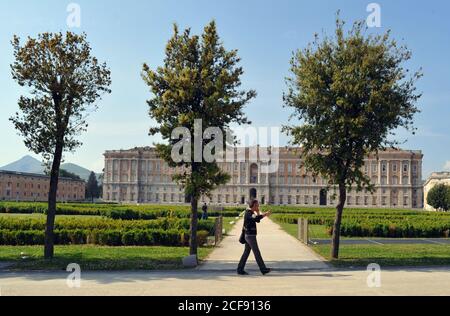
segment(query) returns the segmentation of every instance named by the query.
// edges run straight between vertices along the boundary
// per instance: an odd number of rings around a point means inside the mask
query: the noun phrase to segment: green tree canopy
[[[439,183],[441,184],[437,184],[432,188],[429,190],[427,197],[427,203],[437,210],[448,211],[450,210],[450,186],[445,184]]]
[[[86,115],[96,109],[96,101],[100,99],[102,94],[110,92],[109,87],[111,83],[110,72],[106,65],[99,62],[91,53],[91,48],[84,34],[79,35],[69,32],[64,35],[60,33],[47,33],[39,34],[37,38],[29,38],[22,44],[18,36],[14,36],[12,43],[14,54],[14,61],[11,67],[13,79],[21,86],[29,89],[28,95],[20,97],[18,103],[20,112],[10,119],[18,131],[24,138],[25,145],[32,151],[43,156],[51,170],[50,177],[49,203],[45,236],[45,258],[53,258],[54,233],[53,235],[56,206],[56,199],[61,160],[64,152],[73,151],[82,143],[75,137],[87,129]]]
[[[207,195],[220,184],[224,184],[229,180],[229,176],[220,169],[216,161],[207,163],[201,156],[199,160],[194,157],[194,141],[187,140],[186,144],[190,151],[182,153],[189,158],[182,161],[174,161],[171,154],[174,146],[182,140],[181,138],[172,139],[172,132],[179,127],[183,127],[189,130],[191,136],[202,136],[206,129],[210,127],[218,127],[223,133],[228,129],[231,123],[244,124],[249,123],[243,112],[244,106],[257,94],[252,90],[248,91],[240,90],[243,68],[238,66],[240,61],[236,50],[227,51],[220,40],[214,21],[205,27],[202,36],[191,35],[190,28],[181,33],[175,24],[174,29],[174,34],[166,46],[164,65],[154,71],[145,63],[143,69],[143,78],[153,94],[153,98],[148,101],[150,115],[158,125],[150,130],[150,134],[161,134],[166,143],[157,145],[157,150],[160,156],[172,167],[179,166],[185,167],[185,172],[177,174],[173,179],[183,186],[186,194],[191,200],[192,215],[190,244],[190,254],[197,255],[196,233],[198,200],[203,195]],[[195,120],[201,120],[201,131],[195,130]],[[200,144],[202,153],[208,141],[204,140]]]
[[[69,178],[75,180],[83,180],[77,174],[70,172],[64,169],[60,169],[60,171],[59,176],[65,178]]]
[[[416,104],[421,95],[416,92],[415,83],[421,76],[421,72],[411,73],[403,64],[411,58],[411,53],[405,46],[400,46],[390,36],[390,31],[383,35],[369,35],[363,21],[354,23],[347,33],[344,29],[344,22],[337,18],[335,37],[325,36],[322,40],[318,37],[305,49],[297,51],[291,61],[292,76],[287,79],[288,89],[284,96],[285,105],[293,109],[292,118],[297,119],[299,123],[284,128],[292,137],[292,143],[301,146],[301,154],[307,169],[328,179],[330,185],[336,185],[339,189],[339,200],[333,232],[332,258],[338,258],[340,227],[343,207],[346,201],[346,189],[356,185],[358,190],[365,188],[373,191],[374,187],[362,169],[365,157],[370,153],[375,153],[387,147],[395,147],[400,144],[391,137],[396,129],[402,127],[414,132],[413,117],[418,111]]]

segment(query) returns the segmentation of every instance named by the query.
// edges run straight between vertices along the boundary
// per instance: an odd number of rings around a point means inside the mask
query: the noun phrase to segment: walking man
[[[249,275],[244,269],[249,256],[252,251],[254,255],[261,272],[264,275],[270,272],[272,270],[266,266],[260,252],[257,241],[257,225],[262,219],[271,215],[271,212],[261,214],[259,208],[259,202],[256,200],[252,200],[249,204],[249,208],[246,210],[244,218],[244,226],[241,238],[241,242],[243,243],[245,238],[245,249],[238,266],[237,273],[240,275]]]
[[[204,203],[204,205],[202,207],[202,213],[203,211],[202,218],[203,220],[207,220],[208,218],[208,207],[206,203]]]

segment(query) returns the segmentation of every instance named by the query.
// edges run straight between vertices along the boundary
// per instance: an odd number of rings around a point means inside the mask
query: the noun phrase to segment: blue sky
[[[153,69],[162,63],[165,44],[172,33],[172,25],[175,21],[182,28],[191,26],[193,33],[200,33],[203,27],[212,19],[216,20],[221,37],[227,49],[238,49],[245,72],[242,79],[244,87],[257,90],[259,96],[247,106],[246,112],[255,126],[280,126],[287,121],[289,110],[282,108],[282,95],[285,88],[284,78],[288,75],[290,57],[294,50],[305,47],[316,32],[333,33],[336,10],[341,10],[341,17],[348,22],[367,18],[366,6],[373,1],[291,0],[266,1],[260,0],[168,0],[154,1],[132,0],[124,1],[104,0],[72,1],[50,0],[3,0],[0,18],[0,167],[29,153],[8,119],[17,109],[17,99],[23,92],[11,78],[9,66],[12,61],[11,39],[14,33],[23,38],[47,31],[66,31],[67,5],[71,2],[77,2],[81,8],[81,28],[69,29],[76,32],[86,32],[95,55],[102,61],[106,61],[112,71],[112,94],[105,97],[99,104],[99,110],[89,117],[89,131],[80,138],[84,144],[75,155],[66,154],[66,161],[73,162],[97,171],[103,168],[103,151],[110,149],[125,149],[137,146],[151,145],[157,138],[147,137],[147,132],[152,123],[147,114],[146,101],[150,95],[140,76],[142,65],[146,61]],[[450,40],[450,2],[446,0],[414,1],[408,0],[385,1],[377,0],[381,7],[382,28],[373,28],[369,32],[383,32],[391,28],[394,37],[406,44],[413,52],[413,59],[408,65],[412,70],[423,67],[424,77],[417,86],[424,95],[419,104],[422,112],[416,116],[415,124],[419,132],[414,136],[399,130],[398,139],[406,141],[404,148],[422,150],[424,154],[424,178],[431,172],[450,168]],[[286,144],[287,138],[282,136],[282,144]]]

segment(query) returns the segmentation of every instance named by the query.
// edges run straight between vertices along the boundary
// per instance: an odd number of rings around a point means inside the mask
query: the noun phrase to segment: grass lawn
[[[328,235],[326,230],[326,226],[322,225],[309,225],[309,234],[310,238],[315,239],[330,239],[330,236]],[[288,233],[296,238],[298,237],[298,225],[296,224],[290,224],[282,222],[276,221],[275,221],[282,229]]]
[[[232,230],[236,223],[240,219],[235,219],[235,217],[223,217],[223,229],[225,229],[225,236],[228,235],[231,230]],[[215,217],[209,217],[210,220],[213,219],[217,218]]]
[[[43,260],[43,246],[0,246],[0,262],[12,262],[10,269],[17,270],[65,270],[69,263],[76,263],[80,265],[82,270],[147,270],[182,269],[182,258],[188,255],[189,251],[187,247],[105,247],[89,245],[72,245],[68,246],[55,246],[55,258],[50,261]],[[207,248],[199,248],[199,259],[202,260],[214,249],[209,247]],[[21,257],[28,257],[24,259]]]
[[[376,263],[382,266],[420,266],[443,265],[450,265],[450,245],[429,245],[416,244],[412,245],[340,245],[340,258],[337,260],[330,260],[330,245],[316,245],[311,248],[327,259],[332,265],[344,267],[355,266],[366,266],[371,263]]]
[[[223,221],[223,227],[225,230],[225,235],[228,235],[235,225],[238,220],[239,222],[239,219],[231,218],[225,218],[224,216]],[[231,224],[232,223],[234,224]]]
[[[421,244],[405,245],[383,245],[370,244],[366,245],[340,245],[340,260],[331,260],[330,255],[330,245],[318,245],[312,246],[312,249],[329,261],[332,265],[340,267],[361,266],[365,267],[371,263],[376,263],[382,266],[416,266],[439,265],[450,265],[450,245],[425,245]],[[310,237],[314,239],[331,239],[326,231],[326,227],[321,225],[310,225]],[[297,225],[277,222],[281,228],[291,235],[297,238]]]

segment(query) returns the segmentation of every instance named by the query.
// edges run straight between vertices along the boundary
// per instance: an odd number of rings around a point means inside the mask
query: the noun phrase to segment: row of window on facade
[[[398,162],[389,162],[390,166],[391,166],[390,170],[393,172],[398,172],[400,168],[400,163]],[[382,161],[381,164],[381,172],[383,173],[387,173],[388,169],[388,164],[386,161]],[[402,167],[402,172],[404,173],[408,173],[410,164],[409,162],[403,162]],[[372,168],[371,168],[373,173],[377,173],[378,171],[378,163],[372,162]],[[412,170],[413,174],[417,173],[418,168],[418,164],[412,164]],[[366,163],[364,166],[365,173],[367,174],[369,171],[369,163]]]
[[[369,173],[369,165],[371,165],[372,172],[378,172],[378,166],[381,165],[381,172],[387,172],[389,163],[391,167],[391,171],[396,172],[400,169],[400,165],[404,173],[408,172],[411,164],[410,161],[380,161],[382,162],[374,161],[366,161],[364,167],[366,172]],[[107,170],[116,172],[119,171],[119,164],[122,171],[137,171],[138,160],[113,160],[112,163],[108,161],[106,162]],[[234,171],[238,171],[245,172],[248,168],[252,169],[254,167],[258,168],[258,166],[267,165],[266,163],[261,163],[257,164],[253,162],[230,162],[228,163],[219,163],[222,169],[229,172]],[[156,161],[148,160],[142,160],[140,164],[140,171],[146,171],[150,172],[154,171],[158,172],[162,170],[167,171],[172,170],[166,162],[155,160]],[[289,172],[291,173],[295,170],[301,170],[304,166],[302,162],[297,161],[293,162],[279,162],[279,172]],[[413,173],[417,172],[417,164],[412,164],[412,169]],[[181,167],[172,168],[177,171],[182,171],[186,170],[185,167]]]
[[[162,192],[173,192],[183,193],[184,191],[182,187],[176,186],[149,186],[145,187],[140,187],[139,190],[141,196],[155,192],[157,193]],[[320,191],[324,188],[311,188],[308,187],[304,188],[278,188],[275,192],[279,194],[285,193],[292,194],[290,193],[305,194],[309,195],[312,194],[320,194]],[[392,195],[396,195],[401,192],[404,196],[410,195],[410,189],[406,188],[400,189],[392,189],[380,188],[373,193],[375,194],[387,194],[389,191]],[[242,187],[237,187],[225,186],[217,189],[216,192],[227,193],[246,193],[248,190],[248,188]],[[115,191],[124,190],[122,194],[127,194],[128,186],[124,185],[108,185],[106,188],[108,192]],[[355,188],[347,190],[347,194],[358,193],[358,192]],[[329,193],[331,194],[335,194],[338,192],[334,189],[331,189]],[[415,188],[412,192],[413,196],[417,196],[417,191]],[[260,194],[266,194],[265,189],[260,190]],[[369,190],[363,190],[364,194],[369,194]],[[136,194],[135,191],[137,190],[133,190],[130,194]]]
[[[285,204],[290,205],[294,204],[301,205],[321,205],[320,196],[316,195],[310,196],[307,195],[303,196],[279,195],[277,201],[275,196],[272,195],[269,200],[271,204]],[[378,196],[363,196],[365,197],[355,196],[357,197],[348,196],[346,201],[347,205],[352,206],[371,206],[378,206]],[[396,198],[392,197],[390,200],[390,206],[397,206],[402,205],[401,202],[403,202],[403,206],[409,206],[410,199],[407,195],[402,198]],[[213,202],[222,203],[230,203],[229,196],[225,196],[225,200],[223,200],[221,195],[217,195],[207,202]],[[324,203],[323,205],[333,205],[338,201],[333,197],[329,197]],[[381,196],[381,206],[388,206],[389,197],[385,196]],[[233,203],[238,203],[238,199],[237,196],[233,196]],[[417,206],[416,200],[413,200],[413,206]],[[260,200],[265,201],[265,196],[262,196]],[[245,199],[244,195],[241,200]]]
[[[110,171],[114,171],[116,172],[120,170],[125,171],[131,170],[135,172],[137,169],[138,160],[119,160],[113,159],[112,163],[107,161],[106,164],[106,170]],[[167,171],[171,169],[167,163],[156,160],[156,161],[145,160],[140,163],[141,168],[139,169],[142,171],[146,170],[149,171],[156,171],[158,172],[162,170]],[[183,167],[177,167],[176,170],[180,171],[185,169]]]
[[[5,195],[7,197],[19,198],[22,197],[40,198],[41,197],[41,193],[27,192],[16,192],[15,196],[10,190],[6,190]],[[61,197],[58,193],[57,195],[57,198],[72,198],[72,195],[68,194],[62,194]],[[50,193],[43,193],[42,196],[48,198],[49,194]],[[77,199],[77,194],[73,194],[73,199]]]
[[[270,184],[287,185],[328,185],[326,179],[307,176],[299,176],[295,177],[287,176],[270,176]],[[420,185],[419,177],[415,176],[411,178],[411,182],[409,176],[399,177],[395,176],[389,177],[390,181],[388,183],[388,177],[384,176],[379,177],[375,176],[371,178],[371,183],[375,185]],[[142,182],[153,183],[163,183],[168,184],[173,182],[171,175],[157,175],[148,177]],[[262,175],[259,182],[257,176],[251,176],[248,184],[267,184],[267,177]],[[239,177],[233,176],[229,184],[246,184],[248,179],[244,176]],[[114,182],[132,182],[136,181],[135,176],[128,180],[128,175],[122,175],[120,181],[118,176],[116,176],[110,181]]]
[[[301,205],[320,205],[320,197],[316,195],[310,196],[306,195],[306,196],[279,195],[277,201],[276,196],[271,195],[269,202],[273,204],[277,203],[290,205],[294,204]],[[148,193],[147,196],[141,196],[139,202],[151,202],[158,203],[162,202],[167,203],[186,203],[186,198],[184,194],[170,194]],[[201,198],[201,202],[233,204],[244,204],[247,199],[245,195],[240,196],[236,195],[213,195],[211,199],[204,197]],[[377,206],[379,201],[377,196],[366,196],[362,197],[358,196],[354,197],[348,196],[346,202],[348,206]],[[382,196],[381,201],[381,206],[398,206],[402,205],[406,207],[410,206],[410,199],[407,195],[401,198]],[[136,201],[139,197],[134,193],[130,193],[130,196],[124,193],[120,195],[120,200],[118,193],[115,192],[111,195],[107,192],[107,200],[118,201]],[[325,204],[332,205],[337,202],[335,197],[330,197]],[[262,195],[260,199],[262,204],[265,204],[266,198]],[[412,206],[417,206],[416,199],[412,199]]]
[[[184,171],[187,169],[183,166],[179,166],[174,168],[169,167],[168,163],[157,160],[143,160],[139,162],[140,167],[140,171],[155,172],[174,170],[175,171]],[[130,171],[135,172],[137,171],[138,160],[119,160],[113,159],[112,163],[108,161],[106,163],[106,171],[112,171],[117,172],[120,170],[126,172]],[[241,171],[245,171],[248,166],[246,162],[239,163],[219,163],[219,165],[222,169],[230,172],[233,171],[239,171],[239,165]]]
[[[28,188],[34,189],[34,183],[24,183],[23,188],[27,189]],[[13,183],[12,182],[8,182],[7,185],[8,188],[12,188],[13,187]],[[14,184],[16,188],[20,188],[21,187],[21,183],[18,182]],[[37,189],[41,189],[41,184],[38,184],[36,185]],[[47,188],[46,184],[43,188],[45,191]]]
[[[7,188],[12,188],[14,187],[19,188],[23,187],[25,189],[34,189],[35,187],[34,183],[23,183],[23,186],[21,186],[21,183],[17,182],[14,186],[12,182],[8,182],[7,184]],[[68,191],[69,190],[76,191],[80,191],[80,193],[83,189],[84,188],[74,185],[72,185],[71,188],[67,188]],[[36,187],[39,190],[41,190],[41,186],[43,190],[47,190],[47,185],[45,185],[37,184]],[[59,187],[59,189],[63,191],[66,190],[66,188],[65,186],[60,184]]]

